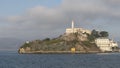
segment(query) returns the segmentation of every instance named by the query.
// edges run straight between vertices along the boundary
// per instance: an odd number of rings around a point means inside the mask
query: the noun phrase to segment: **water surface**
[[[120,68],[120,55],[119,53],[103,54],[25,54],[9,53],[0,53],[0,68]]]

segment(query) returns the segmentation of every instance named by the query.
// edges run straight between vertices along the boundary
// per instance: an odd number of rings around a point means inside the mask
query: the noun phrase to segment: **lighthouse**
[[[74,21],[72,19],[71,29],[72,27],[72,33],[74,33]]]
[[[86,33],[91,34],[91,31],[86,29],[80,28],[76,28],[74,25],[74,21],[72,19],[71,26],[70,28],[66,28],[66,32],[65,33],[67,34],[76,33],[80,32],[78,33]]]

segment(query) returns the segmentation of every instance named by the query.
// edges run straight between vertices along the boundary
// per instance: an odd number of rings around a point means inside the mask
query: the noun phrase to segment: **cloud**
[[[113,5],[120,5],[120,0],[104,0],[105,3]]]
[[[72,19],[75,20],[76,27],[81,26],[85,28],[88,28],[93,29],[93,25],[96,28],[101,25],[100,29],[105,29],[111,32],[113,31],[117,32],[116,29],[118,29],[120,20],[120,8],[118,7],[120,2],[119,0],[62,0],[62,3],[58,6],[54,8],[49,8],[42,6],[38,6],[26,9],[24,13],[22,13],[17,16],[9,16],[3,19],[4,18],[0,18],[0,21],[5,23],[4,24],[1,28],[0,26],[0,37],[14,37],[28,39],[36,39],[48,37],[52,37],[57,36],[64,33],[65,32],[65,28],[70,27],[71,21]],[[109,28],[113,28],[114,26],[114,29],[112,30]],[[108,26],[109,27],[104,27],[104,26]],[[117,6],[116,7],[116,8],[113,7]]]
[[[53,34],[51,33],[58,30],[62,27],[60,27],[61,23],[63,23],[62,21],[64,18],[65,17],[62,12],[56,9],[43,7],[42,6],[38,6],[31,8],[27,10],[21,15],[15,16],[11,16],[7,17],[5,21],[4,22],[10,26],[5,25],[5,26],[0,27],[1,29],[5,29],[1,31],[1,36],[4,37],[20,37],[22,36],[24,38],[29,37],[30,39],[34,39],[35,36],[35,38],[39,37],[39,39],[42,35],[44,37],[45,35],[48,36],[46,35],[50,36]],[[56,33],[52,35],[58,34]]]
[[[118,0],[104,0],[106,1],[102,0],[75,0],[77,1],[71,0],[64,0],[62,6],[66,12],[70,12],[70,14],[75,13],[80,14],[87,17],[88,15],[93,17],[96,18],[96,17],[99,18],[99,17],[104,18],[112,17],[112,18],[116,17],[114,18],[119,17],[120,17],[120,12],[119,14],[120,10],[120,9],[116,8],[116,9],[110,6],[112,6],[111,2],[112,4],[113,2],[114,1],[114,4],[119,3],[117,2]]]

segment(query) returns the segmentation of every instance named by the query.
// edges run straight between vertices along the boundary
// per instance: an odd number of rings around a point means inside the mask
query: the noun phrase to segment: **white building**
[[[112,40],[110,40],[110,46],[113,47],[118,47],[118,46],[117,42],[115,42]]]
[[[67,28],[66,30],[66,34],[75,33],[79,32],[84,33],[92,34],[91,33],[91,31],[86,29],[80,28],[74,28],[74,22],[72,20],[72,23],[71,28]]]
[[[118,44],[112,40],[111,40],[107,38],[97,38],[95,41],[96,44],[103,52],[108,51],[112,51],[113,46],[114,47],[118,47]]]
[[[24,48],[20,48],[19,53],[25,53],[25,49]]]
[[[31,42],[27,41],[25,43],[29,44]]]

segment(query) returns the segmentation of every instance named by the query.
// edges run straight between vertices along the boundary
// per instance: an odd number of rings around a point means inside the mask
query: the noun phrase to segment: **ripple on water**
[[[119,53],[111,54],[99,54],[101,55],[97,54],[24,54],[10,53],[12,54],[8,53],[10,54],[0,54],[0,68],[120,68],[120,63],[119,65],[120,61],[119,61],[120,59],[120,55]]]

